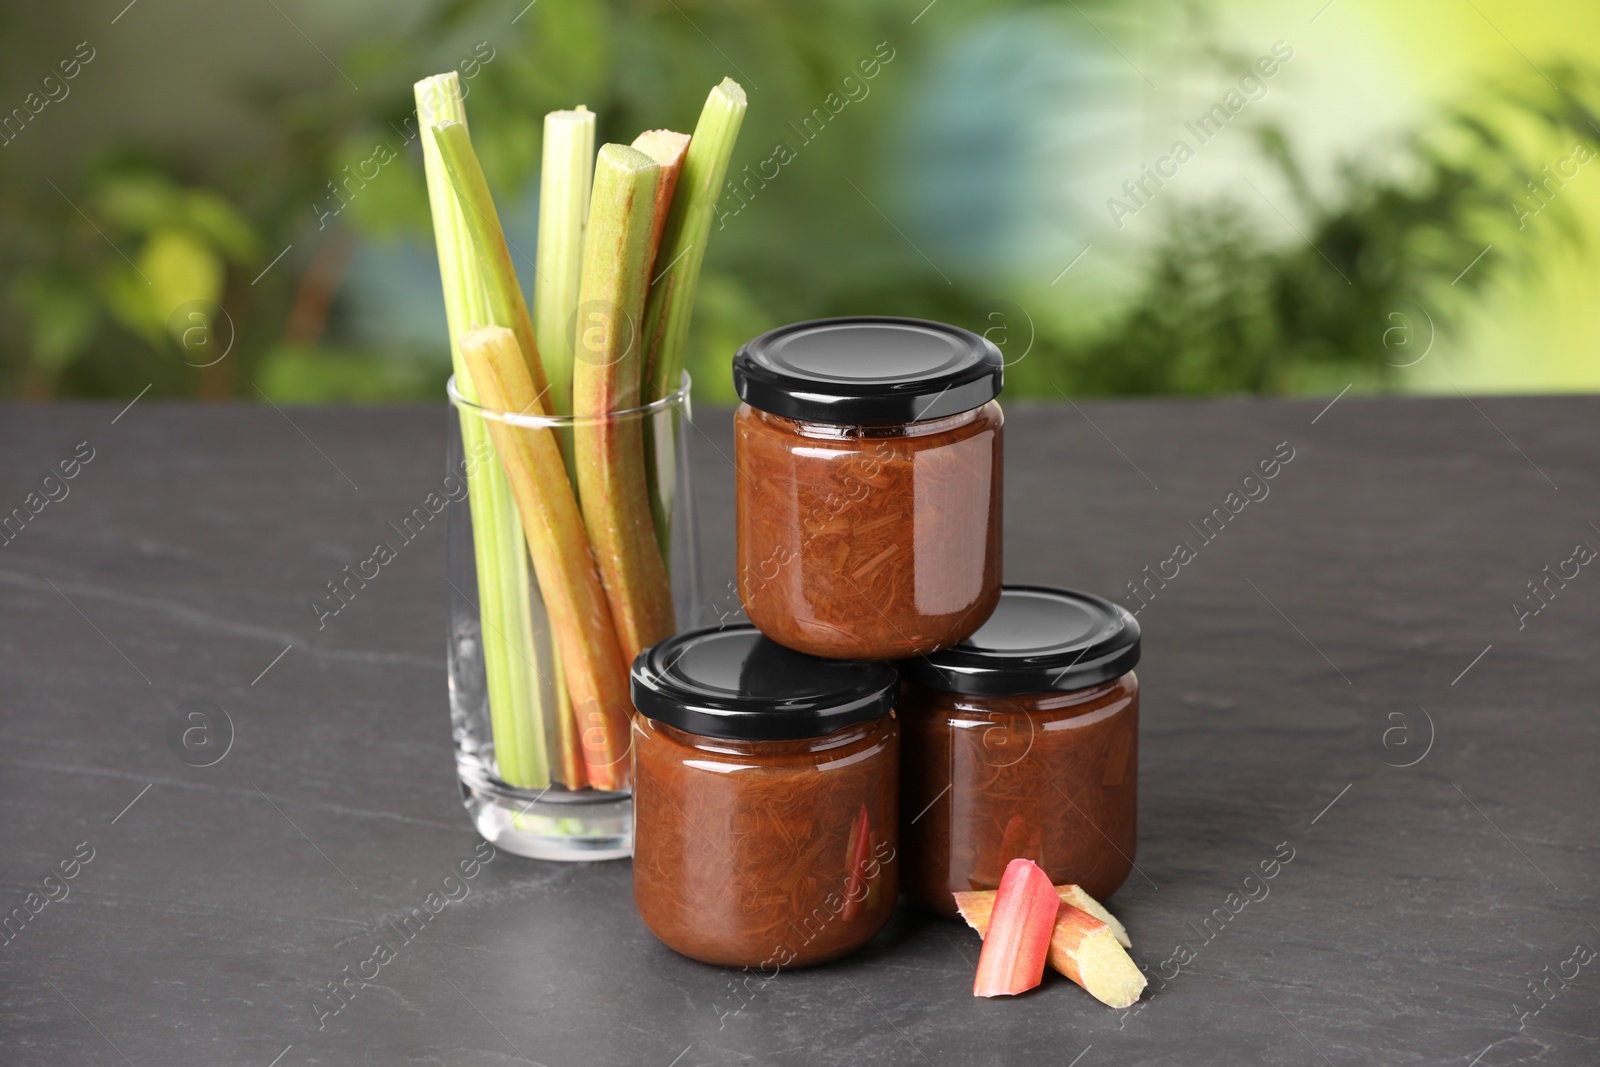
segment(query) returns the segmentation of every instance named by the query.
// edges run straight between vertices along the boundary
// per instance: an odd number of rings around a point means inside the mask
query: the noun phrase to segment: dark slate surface
[[[1146,652],[1139,870],[1112,902],[1152,973],[1188,961],[1136,1014],[1102,1008],[1062,979],[1016,1001],[975,1001],[969,990],[978,941],[963,927],[902,914],[877,943],[843,963],[738,992],[732,974],[677,958],[643,929],[631,906],[628,864],[539,864],[502,854],[320,1029],[314,1002],[324,986],[372,955],[380,927],[417,907],[478,841],[459,805],[444,706],[442,529],[429,528],[320,633],[305,602],[440,482],[445,418],[441,410],[291,410],[113,405],[0,412],[0,506],[12,508],[87,440],[95,457],[0,553],[5,744],[0,752],[0,889],[6,910],[62,885],[44,879],[77,851],[94,856],[0,951],[0,1064],[1594,1064],[1600,1062],[1600,959],[1578,966],[1575,946],[1596,948],[1599,566],[1585,566],[1520,630],[1510,602],[1582,541],[1600,548],[1600,400],[1577,398],[1107,404],[1010,408],[1007,576],[1126,595],[1125,584],[1186,541],[1199,548],[1143,612]],[[725,412],[704,413],[695,443],[707,559],[728,575],[731,469]],[[227,710],[237,738],[219,763],[198,769],[178,760],[166,739],[169,719],[185,701],[208,701]],[[1258,461],[1289,441],[1295,458],[1209,545],[1187,526],[1223,501]],[[1264,899],[1202,925],[1260,862],[1293,850]]]

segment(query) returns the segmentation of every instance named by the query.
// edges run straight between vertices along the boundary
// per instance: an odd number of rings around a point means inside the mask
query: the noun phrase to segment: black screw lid
[[[974,409],[995,398],[1002,388],[1003,358],[996,345],[969,330],[925,320],[876,316],[823,319],[791,324],[767,332],[746,343],[733,358],[733,377],[739,398],[757,409],[794,420],[839,424],[893,424],[931,420]]]
[[[762,636],[752,625],[694,630],[664,640],[640,653],[631,670],[631,695],[637,711],[650,718],[696,735],[743,740],[780,740],[820,737],[851,724],[879,718],[893,708],[898,676],[889,664],[819,658],[792,651]]]
[[[1135,618],[1125,609],[1098,596],[1045,587],[1005,586],[994,613],[974,634],[949,649],[899,663],[903,678],[929,689],[973,695],[1009,696],[1083,689],[1113,680],[1133,669],[1140,657],[1141,630]]]

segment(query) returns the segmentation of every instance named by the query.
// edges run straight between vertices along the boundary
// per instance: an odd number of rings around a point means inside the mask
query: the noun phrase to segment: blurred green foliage
[[[1083,394],[1335,392],[1353,382],[1369,389],[1393,388],[1396,370],[1413,364],[1474,298],[1504,273],[1537,274],[1544,242],[1583,242],[1583,233],[1559,196],[1561,179],[1527,161],[1538,154],[1516,142],[1515,130],[1559,147],[1574,169],[1593,158],[1600,117],[1587,101],[1599,99],[1593,74],[1564,64],[1512,87],[1500,86],[1449,112],[1429,136],[1414,136],[1407,146],[1408,165],[1399,176],[1380,178],[1351,165],[1342,170],[1331,195],[1317,196],[1284,130],[1271,126],[1259,130],[1260,148],[1285,177],[1305,226],[1302,240],[1283,245],[1270,242],[1237,202],[1225,201],[1174,215],[1168,236],[1153,250],[1134,301],[1094,336],[1063,345],[1047,370]],[[1520,199],[1523,211],[1540,211],[1546,199],[1561,224],[1529,232],[1514,209]],[[1045,386],[1018,368],[1011,378]],[[1493,259],[1481,259],[1488,244],[1500,250]]]
[[[1308,391],[1359,381],[1365,389],[1393,388],[1405,353],[1375,359],[1373,341],[1398,306],[1423,307],[1442,330],[1472,291],[1532,261],[1529,239],[1450,285],[1460,266],[1510,225],[1506,194],[1533,178],[1534,145],[1518,132],[1537,124],[1547,143],[1594,142],[1594,77],[1568,66],[1541,80],[1487,89],[1404,146],[1407,165],[1377,176],[1352,165],[1317,195],[1284,131],[1260,129],[1260,146],[1294,192],[1306,239],[1286,241],[1261,232],[1259,206],[1230,201],[1171,210],[1161,239],[1145,250],[1133,285],[1113,304],[1005,276],[941,271],[897,223],[890,154],[917,85],[916,65],[930,38],[911,20],[923,3],[886,0],[775,5],[647,2],[535,3],[508,25],[504,3],[445,0],[415,23],[373,36],[336,58],[340,76],[317,86],[250,90],[274,131],[270,142],[203,165],[133,145],[115,145],[54,187],[10,169],[0,173],[0,289],[11,313],[0,318],[0,388],[19,397],[130,396],[152,382],[152,396],[217,398],[263,394],[290,402],[436,400],[449,369],[411,94],[414,79],[454,67],[463,74],[477,149],[499,200],[525,288],[531,285],[541,115],[582,102],[598,114],[600,140],[628,141],[646,127],[691,128],[707,89],[727,73],[747,86],[751,107],[702,281],[689,362],[701,398],[728,400],[727,359],[752,334],[793,319],[862,312],[925,315],[989,332],[1014,360],[1007,391],[1035,395]]]

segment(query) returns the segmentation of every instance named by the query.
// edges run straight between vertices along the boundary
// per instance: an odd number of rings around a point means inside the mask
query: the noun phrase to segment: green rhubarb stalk
[[[671,395],[679,387],[694,296],[715,209],[746,107],[745,93],[738,83],[727,77],[710,92],[691,139],[661,241],[644,317],[645,355],[644,396],[651,401]]]
[[[574,110],[549,112],[545,117],[541,172],[538,237],[536,255],[537,282],[533,302],[533,326],[550,391],[552,410],[561,415],[571,415],[573,359],[572,333],[581,273],[584,232],[589,205],[594,155],[595,115],[581,106]]]
[[[626,660],[622,658],[607,596],[585,537],[584,520],[565,470],[555,430],[491,421],[489,427],[508,475],[525,530],[529,550],[582,736],[587,781],[599,789],[616,789],[627,783],[630,703]],[[463,357],[486,404],[503,411],[523,412],[536,403],[539,396],[527,362],[512,331],[499,325],[468,330],[459,341]]]
[[[689,323],[713,216],[746,108],[745,93],[739,84],[727,78],[710,91],[683,159],[677,190],[673,195],[654,259],[644,321],[645,347],[643,381],[644,399],[649,403],[673,394],[680,388]],[[671,558],[670,536],[675,484],[673,441],[657,439],[676,428],[676,422],[663,421],[647,439],[647,466],[652,517],[664,557]]]
[[[675,452],[670,437],[677,429],[672,413],[654,416],[645,433],[645,461],[649,496],[658,542],[670,577],[671,564],[670,514],[675,488],[676,472],[673,462]],[[651,130],[641,134],[633,141],[633,146],[656,160],[662,169],[654,205],[650,252],[652,276],[667,264],[656,259],[690,141],[690,135],[668,130]]]
[[[489,707],[498,774],[509,785],[542,789],[551,783],[543,726],[542,702],[548,698],[541,675],[533,665],[537,654],[528,589],[528,555],[507,475],[501,463],[487,462],[470,465],[467,472]],[[431,127],[444,121],[466,122],[458,75],[453,72],[418,81],[414,90],[422,136],[424,162],[449,330],[452,362],[459,393],[471,403],[480,401],[461,351],[460,337],[472,324],[490,321],[488,297],[461,205],[453,192]],[[466,455],[481,455],[491,446],[483,421],[465,412],[459,420]]]
[[[595,115],[580,105],[577,109],[550,112],[545,116],[540,188],[540,207],[536,263],[537,278],[532,311],[535,336],[550,388],[550,408],[560,415],[572,414],[572,335],[581,271],[584,228],[587,220],[594,154]],[[574,717],[558,659],[554,774],[570,787],[582,786],[586,777],[579,726]],[[575,477],[570,431],[563,431],[563,449],[570,475]]]
[[[606,144],[598,152],[586,239],[574,347],[574,451],[579,495],[589,536],[611,606],[623,652],[629,662],[645,647],[669,635],[674,627],[671,591],[651,509],[645,465],[642,419],[605,417],[640,405],[642,356],[639,330],[649,278],[652,225],[660,165],[646,154],[621,144]]]
[[[433,126],[434,141],[449,181],[462,210],[459,216],[467,230],[486,297],[488,317],[477,321],[476,325],[499,324],[510,328],[525,359],[537,394],[534,407],[524,414],[543,414],[550,411],[549,390],[531,320],[488,186],[470,140],[464,116],[459,120],[448,119]]]

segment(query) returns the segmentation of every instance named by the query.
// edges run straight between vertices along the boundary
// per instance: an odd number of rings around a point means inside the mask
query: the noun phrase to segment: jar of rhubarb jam
[[[1129,875],[1135,853],[1139,688],[1133,669],[1140,655],[1140,627],[1128,611],[1097,596],[1038,587],[1007,586],[994,613],[976,633],[948,650],[901,664],[903,749],[902,887],[910,899],[929,910],[955,918],[953,892],[996,888],[1008,862],[1021,857],[1036,862],[1055,884],[1075,883],[1099,900],[1111,895]]]
[[[691,958],[718,965],[782,968],[821,964],[860,948],[886,924],[897,900],[898,723],[893,711],[898,679],[888,664],[819,659],[790,651],[742,625],[678,634],[642,652],[631,669],[634,718],[634,888],[636,904],[647,927],[668,946]]]
[[[1002,386],[1002,358],[994,344],[966,330],[922,320],[874,317],[829,319],[788,325],[755,338],[740,349],[733,362],[734,384],[743,403],[735,416],[737,576],[739,594],[749,619],[773,640],[805,653],[854,659],[895,659],[947,648],[983,624],[998,599],[1001,577],[1002,414],[995,400]]]

